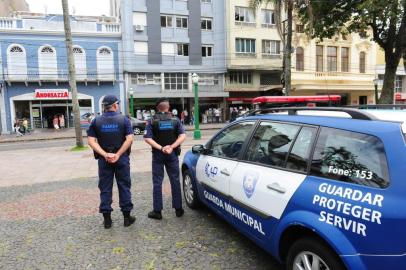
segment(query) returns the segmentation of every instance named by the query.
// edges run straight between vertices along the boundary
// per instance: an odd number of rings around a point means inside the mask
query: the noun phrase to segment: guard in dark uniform
[[[135,217],[130,215],[133,205],[131,199],[131,182],[129,156],[133,138],[131,123],[129,119],[117,112],[119,108],[119,101],[116,96],[108,95],[102,101],[105,111],[102,115],[98,116],[92,121],[87,133],[89,146],[94,150],[95,157],[98,161],[99,171],[99,175],[100,203],[99,212],[103,214],[104,220],[104,226],[106,229],[111,228],[112,222],[111,218],[112,206],[112,194],[114,177],[116,178],[119,194],[119,204],[124,217],[124,226],[129,226],[135,222]]]
[[[153,185],[153,210],[147,214],[149,218],[158,219],[162,219],[161,211],[163,207],[162,196],[162,184],[164,177],[164,166],[168,174],[171,186],[172,196],[172,206],[175,210],[176,216],[181,217],[184,213],[182,206],[181,190],[180,185],[180,175],[179,164],[180,146],[186,138],[185,130],[178,118],[173,116],[169,111],[170,107],[168,98],[162,98],[157,101],[156,106],[158,111],[148,123],[144,139],[152,148],[152,163]]]

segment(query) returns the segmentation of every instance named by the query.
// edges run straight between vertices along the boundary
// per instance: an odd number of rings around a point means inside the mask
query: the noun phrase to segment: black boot
[[[105,230],[106,229],[110,229],[112,225],[111,213],[103,213],[104,222],[103,222]]]
[[[148,213],[148,218],[160,220],[162,219],[162,216],[161,211],[152,211]]]
[[[176,209],[175,212],[177,217],[179,217],[183,216],[184,213],[184,209],[182,208],[178,208],[180,209]]]
[[[131,216],[129,211],[127,212],[123,212],[124,220],[124,227],[128,227],[134,223],[136,219],[134,216]]]

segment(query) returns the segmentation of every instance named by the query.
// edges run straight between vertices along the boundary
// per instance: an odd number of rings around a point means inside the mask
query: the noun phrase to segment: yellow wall
[[[249,25],[241,24],[235,22],[235,7],[250,7],[251,0],[227,0],[227,19],[228,23],[227,34],[227,53],[228,51],[227,60],[227,66],[231,69],[254,69],[273,70],[282,69],[282,54],[283,45],[281,41],[280,57],[274,57],[271,59],[262,55],[262,40],[281,40],[276,26],[271,28],[266,27],[262,27],[262,23],[261,9],[274,9],[271,4],[262,6],[256,10],[255,17],[255,24]],[[256,55],[252,56],[247,56],[236,54],[235,47],[235,38],[247,38],[256,40]]]
[[[384,50],[383,52],[382,48],[378,47],[377,52],[376,61],[377,65],[385,65],[385,59]]]
[[[378,46],[376,47],[378,47],[377,52],[376,61],[377,65],[385,65],[385,54],[382,48]],[[403,58],[401,58],[399,65],[399,67],[402,67],[403,69]]]
[[[314,39],[310,39],[304,34],[294,34],[293,43],[293,48],[302,47],[304,50],[304,71],[296,71],[296,57],[295,52],[292,56],[292,95],[323,94],[347,94],[348,98],[348,105],[354,105],[358,104],[359,96],[368,96],[367,101],[371,104],[375,102],[374,97],[374,86],[373,81],[375,77],[375,70],[377,58],[377,47],[375,43],[367,39],[363,39],[357,34],[348,35],[345,39],[341,36],[330,39],[325,39],[321,41]],[[332,46],[337,47],[337,71],[331,72],[327,71],[327,46]],[[349,68],[348,72],[341,72],[341,48],[349,48]],[[316,45],[322,45],[324,57],[323,60],[323,71],[316,71]],[[359,68],[360,64],[359,60],[361,51],[366,53],[366,72],[361,74]]]

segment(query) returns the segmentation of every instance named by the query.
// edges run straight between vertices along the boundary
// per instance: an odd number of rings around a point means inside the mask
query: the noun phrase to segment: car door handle
[[[275,191],[282,194],[286,192],[286,189],[285,188],[280,186],[279,184],[275,182],[276,183],[268,184],[267,187],[269,189]]]
[[[228,176],[230,176],[230,172],[226,169],[223,169],[219,172],[222,174]]]

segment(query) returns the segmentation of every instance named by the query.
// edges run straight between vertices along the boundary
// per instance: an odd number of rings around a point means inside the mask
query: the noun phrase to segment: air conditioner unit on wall
[[[135,25],[134,27],[135,31],[140,32],[144,31],[144,25]]]

